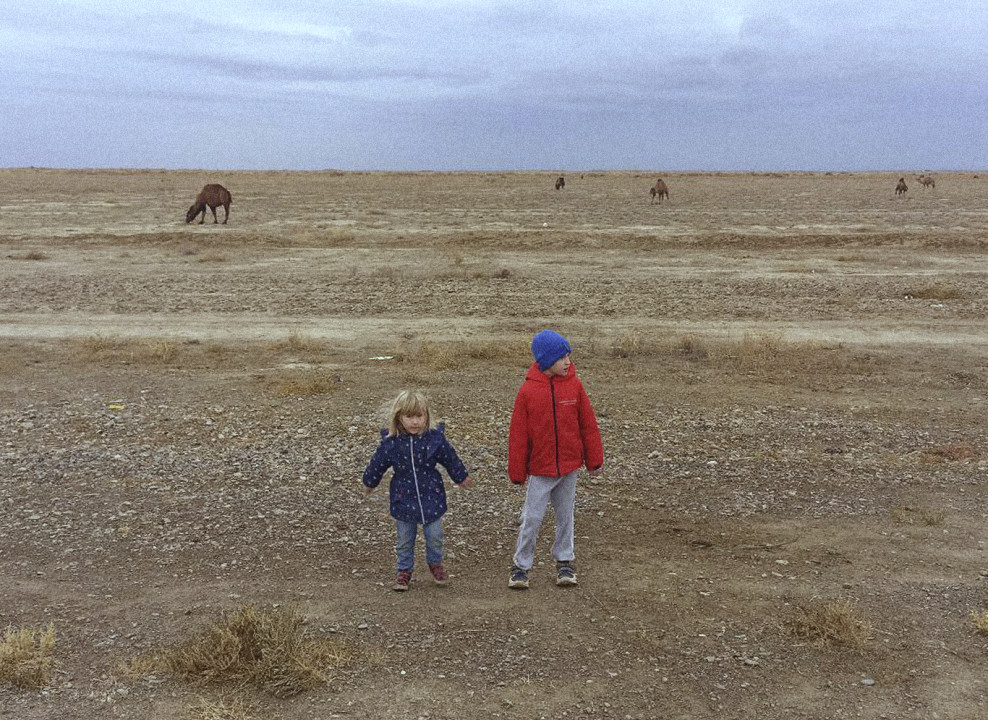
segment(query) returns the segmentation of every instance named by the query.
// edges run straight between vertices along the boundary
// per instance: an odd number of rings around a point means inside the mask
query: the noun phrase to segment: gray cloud
[[[722,2],[699,0],[688,7],[644,1],[594,3],[473,0],[442,1],[249,3],[215,0],[204,15],[201,3],[179,0],[132,5],[121,0],[78,0],[17,5],[0,16],[0,100],[9,111],[0,132],[6,165],[89,165],[174,167],[511,168],[866,169],[888,167],[985,167],[988,144],[980,121],[988,109],[988,88],[983,78],[988,12],[979,1],[932,5],[922,0],[878,0],[861,6],[851,0]],[[222,133],[239,144],[191,149],[178,139]],[[170,148],[155,139],[176,138]]]

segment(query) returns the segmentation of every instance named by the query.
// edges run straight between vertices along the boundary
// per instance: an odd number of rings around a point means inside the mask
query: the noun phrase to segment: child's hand
[[[378,488],[373,488],[365,486],[363,486],[364,488],[365,496],[368,496],[374,493],[377,489]]]
[[[468,489],[472,487],[474,483],[472,476],[467,476],[458,486],[464,489]]]

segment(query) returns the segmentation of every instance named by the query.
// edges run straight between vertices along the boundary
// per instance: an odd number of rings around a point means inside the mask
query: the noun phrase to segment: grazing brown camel
[[[186,223],[191,223],[201,212],[202,218],[199,224],[203,224],[205,219],[207,206],[211,211],[214,217],[214,225],[218,222],[216,207],[223,205],[225,212],[223,224],[227,223],[232,196],[228,190],[219,184],[207,184],[199,193],[195,202],[189,209],[186,216]]]
[[[896,186],[895,191],[896,196],[904,194],[907,192],[908,188],[904,180],[904,178],[900,178]]]
[[[935,189],[935,182],[934,177],[923,174],[916,178],[919,183],[925,188],[931,187]]]
[[[649,191],[653,202],[657,196],[661,202],[664,199],[669,199],[668,186],[660,177]]]
[[[555,189],[558,190],[565,188],[565,180],[563,176],[559,176],[555,182]]]

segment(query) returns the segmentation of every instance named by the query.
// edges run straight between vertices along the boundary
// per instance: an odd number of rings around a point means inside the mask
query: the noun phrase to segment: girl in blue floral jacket
[[[404,591],[408,589],[414,566],[414,549],[418,526],[422,524],[426,550],[426,560],[437,585],[447,584],[448,575],[443,566],[443,536],[441,518],[448,508],[443,478],[435,466],[442,465],[457,485],[468,489],[474,482],[452,445],[445,437],[443,424],[432,429],[427,399],[419,392],[402,391],[392,404],[389,429],[382,430],[382,441],[363,474],[362,481],[368,495],[376,489],[388,469],[394,468],[389,490],[391,516],[395,519],[397,532],[397,573],[393,590]]]

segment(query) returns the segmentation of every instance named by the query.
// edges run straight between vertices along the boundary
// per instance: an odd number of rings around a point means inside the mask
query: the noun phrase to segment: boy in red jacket
[[[555,331],[546,329],[536,334],[530,344],[534,360],[516,397],[510,426],[508,469],[511,483],[528,484],[509,584],[509,588],[524,589],[529,587],[528,573],[534,563],[536,540],[548,503],[552,504],[555,515],[555,538],[552,554],[557,563],[557,585],[569,586],[577,584],[574,562],[574,510],[578,469],[585,465],[592,475],[603,465],[602,443],[593,408],[570,360],[571,346],[564,336]]]

